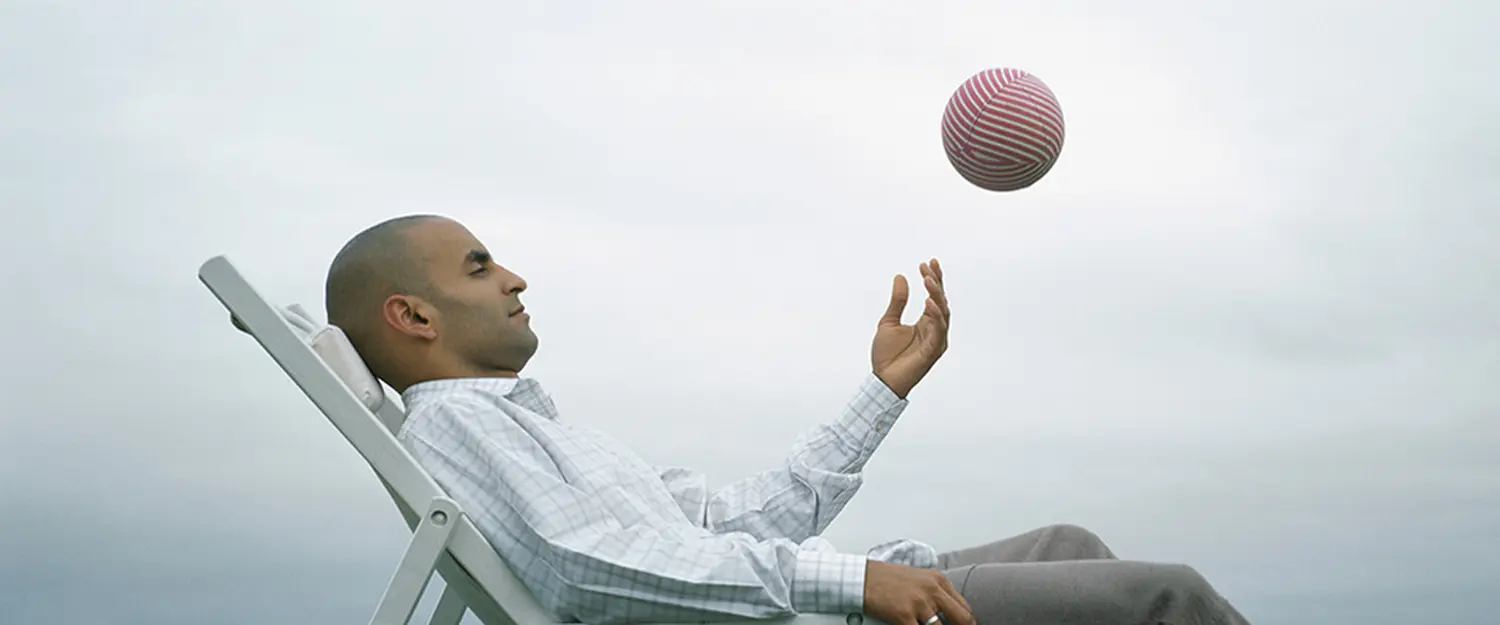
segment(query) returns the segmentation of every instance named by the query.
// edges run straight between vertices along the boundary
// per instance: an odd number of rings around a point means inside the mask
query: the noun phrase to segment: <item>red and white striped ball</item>
[[[995,68],[979,72],[965,81],[951,97],[944,112],[942,124],[943,145],[949,161],[962,177],[982,189],[1000,192],[1020,190],[1033,185],[1051,169],[1059,155],[1064,141],[1064,121],[1060,105],[1052,92],[1040,79],[1021,70],[1008,68]]]

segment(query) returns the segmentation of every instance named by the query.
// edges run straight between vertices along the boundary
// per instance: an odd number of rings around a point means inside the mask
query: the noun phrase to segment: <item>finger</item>
[[[925,302],[924,314],[932,321],[939,324],[945,323],[945,316],[939,304],[932,298],[928,298]]]
[[[968,603],[965,597],[952,584],[950,579],[945,574],[939,581],[948,594],[965,607],[964,608],[970,612],[972,619],[972,608]]]
[[[949,326],[948,315],[944,313],[934,299],[930,298],[925,300],[923,313],[917,321],[917,326],[920,330],[933,332],[940,337],[945,334]]]
[[[932,299],[936,300],[942,315],[946,317],[948,314],[948,303],[946,294],[940,282],[934,277],[928,277],[924,285]]]
[[[946,302],[940,293],[928,297],[924,306],[924,313],[925,317],[930,317],[932,321],[940,323],[944,327],[948,326],[950,314],[946,306]]]
[[[930,264],[934,273],[940,284],[943,282],[943,272],[938,259],[932,257]]]
[[[901,275],[896,275],[893,281],[892,294],[887,309],[881,319],[881,324],[900,324],[902,315],[906,307],[909,290],[905,277]]]
[[[948,340],[948,322],[935,312],[930,303],[928,308],[915,324],[916,340],[927,349],[932,349],[940,353],[945,350]]]
[[[920,592],[909,599],[910,603],[899,613],[895,615],[898,623],[903,622],[915,625],[927,625],[927,621],[933,615],[938,613],[939,609],[934,599],[926,596],[927,592]]]
[[[949,625],[975,625],[972,614],[968,606],[950,590],[952,586],[947,586],[934,597],[939,611],[947,621]]]
[[[971,608],[956,591],[952,590],[950,586],[945,589],[941,596],[937,598],[940,610],[948,625],[976,625]]]

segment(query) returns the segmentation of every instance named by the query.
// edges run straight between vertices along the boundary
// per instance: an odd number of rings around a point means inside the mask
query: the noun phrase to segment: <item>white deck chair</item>
[[[203,263],[198,276],[230,313],[235,326],[253,337],[368,462],[414,533],[370,621],[372,625],[407,624],[436,570],[447,583],[429,622],[434,625],[457,625],[468,611],[486,625],[546,625],[555,623],[459,508],[401,446],[393,434],[405,417],[351,346],[340,329],[316,322],[296,303],[279,311],[262,298],[227,259],[220,255]],[[785,619],[740,621],[740,625],[884,625],[859,614],[807,614]]]

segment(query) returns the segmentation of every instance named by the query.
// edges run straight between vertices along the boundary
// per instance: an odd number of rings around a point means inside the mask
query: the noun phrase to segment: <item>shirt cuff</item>
[[[804,551],[799,552],[792,586],[792,598],[793,610],[799,613],[830,614],[862,614],[864,607],[863,591],[868,557],[836,553]]]
[[[900,397],[874,373],[870,373],[866,377],[860,390],[860,399],[886,410],[905,406],[908,400]]]
[[[877,376],[870,374],[864,381],[855,397],[849,403],[842,424],[845,435],[860,446],[862,456],[873,452],[883,440],[908,405],[908,400],[899,397]]]

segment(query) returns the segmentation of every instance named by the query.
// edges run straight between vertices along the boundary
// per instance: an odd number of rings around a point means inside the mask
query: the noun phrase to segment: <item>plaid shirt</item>
[[[867,558],[935,569],[936,553],[928,545],[902,540],[878,546],[861,555],[841,554],[819,536],[862,485],[862,468],[907,404],[871,374],[838,420],[815,428],[796,441],[784,464],[710,493],[704,475],[687,469],[654,467],[602,432],[562,422],[548,394],[532,379],[456,379],[415,384],[402,395],[409,415],[396,436],[416,460],[461,507],[545,608],[560,620],[592,623],[766,618],[805,613],[861,613]]]

